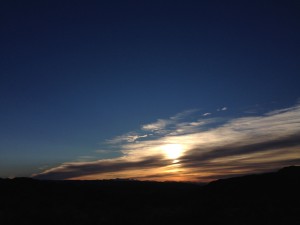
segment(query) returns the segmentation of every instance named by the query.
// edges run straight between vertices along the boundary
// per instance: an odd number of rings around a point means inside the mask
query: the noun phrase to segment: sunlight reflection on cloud
[[[161,119],[154,123],[142,126],[141,132],[130,133],[114,138],[111,144],[117,144],[124,156],[117,158],[85,162],[73,162],[65,163],[60,166],[48,170],[34,176],[43,179],[93,179],[126,178],[166,180],[209,181],[229,174],[231,175],[266,171],[290,164],[300,164],[300,104],[293,107],[277,110],[258,116],[236,118],[218,123],[221,118],[199,119],[192,121],[184,121],[184,113],[165,120]],[[150,134],[154,131],[161,131],[155,135]],[[228,109],[224,106],[223,110]]]

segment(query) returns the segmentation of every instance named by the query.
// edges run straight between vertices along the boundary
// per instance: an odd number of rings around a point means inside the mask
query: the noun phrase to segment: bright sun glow
[[[163,150],[167,158],[172,159],[174,160],[178,158],[182,155],[183,151],[183,149],[182,145],[178,144],[170,144],[162,146],[162,150]]]

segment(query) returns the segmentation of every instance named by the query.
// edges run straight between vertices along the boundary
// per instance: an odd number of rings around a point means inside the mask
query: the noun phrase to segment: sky
[[[243,1],[166,1],[77,1],[28,1],[0,1],[0,177],[30,176],[41,179],[105,179],[124,178],[145,180],[208,181],[229,176],[269,171],[285,166],[300,165],[300,2],[295,0],[277,1],[259,0]]]

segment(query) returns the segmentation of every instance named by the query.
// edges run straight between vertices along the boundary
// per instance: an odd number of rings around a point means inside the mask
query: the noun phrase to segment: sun
[[[172,159],[175,160],[181,156],[183,152],[183,148],[182,145],[178,144],[168,144],[163,146],[162,145],[162,150],[163,150],[165,154],[168,159]]]

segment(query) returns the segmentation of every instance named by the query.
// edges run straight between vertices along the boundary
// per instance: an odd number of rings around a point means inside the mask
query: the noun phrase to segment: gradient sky
[[[295,0],[281,1],[220,1],[94,1],[28,1],[0,1],[0,177],[31,176],[47,179],[82,179],[127,178],[165,180],[187,180],[206,181],[230,175],[266,171],[283,166],[300,164],[300,2]]]

